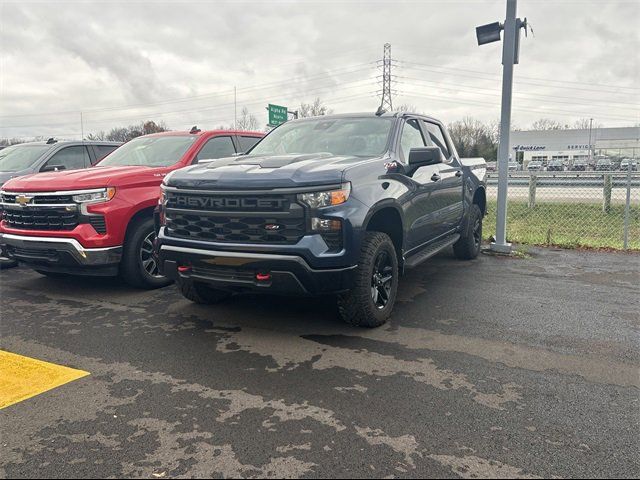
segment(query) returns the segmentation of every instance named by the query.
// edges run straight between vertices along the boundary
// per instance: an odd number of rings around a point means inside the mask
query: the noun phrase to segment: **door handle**
[[[440,174],[436,172],[436,173],[433,174],[431,178],[432,181],[435,182],[439,181],[441,178]]]
[[[463,174],[462,170],[457,170],[455,174],[456,177],[462,177],[463,175]]]

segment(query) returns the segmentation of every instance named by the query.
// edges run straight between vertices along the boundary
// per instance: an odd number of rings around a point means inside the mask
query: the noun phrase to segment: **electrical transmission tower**
[[[392,65],[391,52],[391,44],[387,43],[384,46],[384,53],[382,63],[383,74],[382,77],[382,95],[380,108],[389,112],[393,110],[392,101],[391,78],[392,80],[391,69]]]

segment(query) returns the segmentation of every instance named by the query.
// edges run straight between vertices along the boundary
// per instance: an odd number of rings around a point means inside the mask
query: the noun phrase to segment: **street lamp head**
[[[476,33],[478,45],[483,45],[489,43],[495,42],[501,40],[501,32],[504,27],[500,22],[493,22],[495,23],[487,24],[482,26],[476,27]]]

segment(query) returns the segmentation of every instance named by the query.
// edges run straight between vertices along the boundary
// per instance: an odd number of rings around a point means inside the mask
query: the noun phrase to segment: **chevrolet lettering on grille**
[[[181,208],[220,209],[218,210],[237,209],[283,209],[286,205],[286,199],[243,198],[223,198],[187,196],[179,196],[175,198],[175,207]]]

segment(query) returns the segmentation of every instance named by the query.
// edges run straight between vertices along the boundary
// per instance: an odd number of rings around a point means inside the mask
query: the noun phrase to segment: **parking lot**
[[[388,325],[372,331],[347,327],[336,318],[333,302],[320,298],[236,297],[217,307],[196,306],[183,299],[173,287],[149,292],[133,290],[115,280],[79,279],[50,280],[24,268],[0,272],[2,350],[90,373],[86,376],[1,410],[0,477],[304,477],[523,477],[639,477],[638,433],[640,255],[533,249],[523,259],[483,256],[469,264],[444,253],[408,274],[400,283],[400,300]]]

